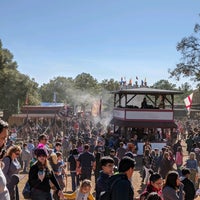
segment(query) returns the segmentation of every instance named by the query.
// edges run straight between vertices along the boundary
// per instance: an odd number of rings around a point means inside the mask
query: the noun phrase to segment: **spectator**
[[[59,152],[61,152],[61,146],[62,146],[60,142],[56,142],[55,147],[53,151],[54,153]]]
[[[156,192],[161,198],[162,192],[163,180],[160,174],[156,173],[153,173],[153,171],[150,171],[150,175],[151,174],[149,179],[149,183],[148,183],[146,188],[142,194],[140,196],[140,200],[146,200],[148,195],[153,192]]]
[[[123,144],[125,143],[121,142],[120,141],[119,148],[117,148],[116,155],[119,159],[120,161],[125,154],[126,152],[126,150],[123,146],[125,145]]]
[[[138,137],[136,133],[132,139],[131,137],[131,143],[133,143],[135,147],[135,149],[134,153],[137,154],[138,148]]]
[[[165,152],[162,159],[160,163],[159,172],[159,174],[163,177],[161,178],[165,179],[167,174],[171,169],[172,171],[172,166],[170,161],[169,158],[169,153],[167,152]]]
[[[29,177],[28,179],[31,189],[31,199],[34,200],[52,200],[52,197],[50,191],[51,189],[50,184],[50,180],[56,188],[60,197],[60,198],[64,198],[62,191],[57,181],[49,163],[47,159],[47,154],[45,150],[43,149],[37,149],[36,148],[35,153],[37,157],[37,160],[34,164],[30,169],[29,173]]]
[[[43,134],[39,135],[38,141],[39,143],[37,147],[37,148],[41,148],[45,150],[48,156],[49,154],[49,153],[47,145],[48,140],[47,135]]]
[[[159,149],[156,148],[154,151],[155,151],[155,155],[153,159],[152,160],[151,168],[154,172],[158,172],[160,159],[159,153]]]
[[[62,142],[62,147],[63,149],[62,153],[63,151],[63,158],[65,162],[66,160],[67,159],[69,155],[70,149],[69,141],[67,136],[65,136]]]
[[[192,135],[188,136],[188,138],[186,139],[187,149],[188,153],[190,153],[192,148],[192,146],[194,142],[193,137],[192,139]]]
[[[178,174],[179,172],[179,176],[181,176],[181,168],[183,164],[183,158],[182,147],[179,146],[176,153],[175,157],[175,161],[177,168]]]
[[[178,173],[175,171],[170,171],[167,175],[165,185],[164,185],[162,193],[163,195],[164,200],[182,200],[184,199],[184,195],[183,188],[184,187],[183,183],[180,182],[182,181],[180,181]],[[178,191],[179,189],[179,193]]]
[[[82,200],[86,200],[84,199],[91,200],[95,200],[95,199],[91,193],[91,181],[86,179],[84,180],[83,180],[81,184],[79,189],[78,189],[74,192],[71,194],[64,193],[66,194],[64,194],[65,198],[69,199],[70,200],[72,199],[73,200],[75,199],[80,200],[78,199]]]
[[[19,196],[18,189],[17,185],[19,181],[19,177],[17,175],[19,172],[21,168],[21,166],[17,158],[18,158],[21,153],[21,149],[20,147],[15,145],[16,146],[12,146],[7,150],[6,157],[3,158],[3,161],[5,165],[3,169],[3,172],[6,178],[7,182],[7,187],[9,191],[11,200],[15,200],[18,199]]]
[[[119,161],[118,157],[117,157],[114,149],[111,149],[110,152],[110,156],[114,161],[114,172],[117,172],[118,170]]]
[[[21,157],[23,164],[23,173],[28,173],[28,169],[30,161],[32,157],[30,152],[27,147],[27,143],[24,143],[23,146],[22,150]]]
[[[149,177],[149,171],[151,167],[151,165],[152,159],[150,155],[150,152],[147,148],[144,153],[142,162],[143,166],[143,167],[145,171],[144,183],[147,184]]]
[[[73,149],[73,151],[72,149],[69,157],[68,160],[68,168],[70,172],[72,184],[71,183],[72,187],[72,191],[75,191],[77,187],[78,185],[79,187],[79,174],[77,174],[76,169],[76,162],[78,158],[78,152],[76,148]]]
[[[112,176],[111,177],[109,182],[110,182],[111,185],[115,180],[115,183],[112,188],[111,195],[111,200],[133,200],[134,198],[134,192],[133,187],[130,181],[134,171],[135,163],[134,159],[131,158],[127,156],[126,156],[122,158],[119,164],[119,173]],[[116,180],[118,179],[119,181]]]
[[[109,190],[108,189],[108,184],[109,178],[113,173],[114,161],[111,157],[107,156],[103,157],[102,157],[100,161],[101,165],[101,169],[103,170],[100,171],[100,175],[97,180],[96,185],[96,200],[99,200],[100,194],[101,192]]]
[[[187,167],[190,171],[190,179],[193,183],[195,187],[196,185],[196,180],[198,169],[198,165],[197,161],[195,157],[195,153],[193,152],[192,151],[189,155],[189,159],[186,160],[186,165],[185,163],[186,169]]]
[[[4,120],[0,120],[0,158],[1,160],[5,153],[5,150],[3,149],[5,146],[6,140],[8,136],[8,123],[3,121]],[[10,200],[10,195],[6,185],[7,185],[6,182],[6,178],[2,170],[2,169],[4,166],[4,165],[0,160],[0,199],[3,200]]]
[[[147,148],[150,152],[152,148],[152,147],[150,142],[147,140],[144,142],[143,149],[143,154]]]
[[[127,152],[123,155],[126,156],[127,156],[133,159],[134,159],[135,155],[133,152],[134,152],[135,148],[134,144],[132,143],[128,143],[127,146]]]
[[[79,155],[77,161],[77,171],[79,171],[81,167],[81,180],[87,179],[91,180],[91,174],[93,169],[94,171],[96,164],[94,155],[90,152],[89,151],[89,145],[87,144],[85,144],[84,148],[84,152]]]
[[[178,140],[173,146],[173,153],[175,156],[179,146],[180,147],[182,148],[181,141],[181,140]]]
[[[190,170],[186,168],[185,168],[183,169],[182,170],[182,178],[181,176],[182,180],[181,181],[184,185],[183,189],[185,193],[185,200],[193,200],[195,197],[195,189],[194,185],[191,181],[190,179],[189,181]]]
[[[35,146],[33,143],[33,140],[29,140],[28,144],[27,142],[27,147],[30,152],[31,156],[32,159],[33,157]]]

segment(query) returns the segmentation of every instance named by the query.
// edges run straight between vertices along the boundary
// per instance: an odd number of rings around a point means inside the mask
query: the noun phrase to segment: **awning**
[[[142,121],[126,121],[113,118],[110,123],[120,127],[124,127],[141,128],[177,128],[177,124],[176,126],[175,122],[161,122],[145,121],[146,122]]]

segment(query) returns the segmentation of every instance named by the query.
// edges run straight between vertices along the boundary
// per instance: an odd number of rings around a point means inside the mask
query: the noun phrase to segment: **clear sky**
[[[109,79],[113,78],[120,81],[121,77],[126,77],[126,81],[132,78],[134,82],[137,75],[140,80],[145,78],[150,85],[160,80],[169,78],[168,69],[173,69],[180,60],[181,55],[176,50],[176,45],[184,37],[192,34],[195,23],[199,22],[200,4],[200,0],[56,0],[21,0],[17,1],[9,0],[0,0],[0,38],[3,44],[3,47],[9,49],[14,56],[14,60],[18,63],[18,70],[22,73],[28,75],[41,85],[58,76],[62,76],[75,78],[79,74],[83,72],[90,74],[100,82],[105,79]],[[185,79],[178,83],[173,79],[168,80],[178,85],[185,82]]]

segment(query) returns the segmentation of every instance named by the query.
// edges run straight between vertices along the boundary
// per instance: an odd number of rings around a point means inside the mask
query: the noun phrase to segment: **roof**
[[[123,89],[115,91],[111,91],[112,94],[140,94],[147,95],[145,94],[153,95],[158,94],[173,95],[181,94],[183,93],[182,91],[174,90],[168,90],[158,89],[152,88],[142,87],[144,88],[139,88]]]
[[[145,121],[126,121],[114,118],[113,118],[110,123],[120,127],[124,127],[141,128],[177,128],[177,126],[174,121],[170,122],[168,121],[166,122],[167,121],[161,122]]]
[[[54,117],[58,115],[52,114],[39,114],[33,113],[29,114],[25,114],[21,113],[23,114],[13,114],[12,117],[24,118],[28,118],[26,117],[31,118],[40,118],[44,117],[49,118],[56,118]]]

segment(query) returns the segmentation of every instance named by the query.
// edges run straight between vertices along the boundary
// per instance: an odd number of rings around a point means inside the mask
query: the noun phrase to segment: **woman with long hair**
[[[4,165],[3,172],[6,178],[7,183],[7,187],[9,191],[10,195],[10,198],[13,200],[19,199],[19,196],[18,189],[17,185],[19,181],[19,179],[18,175],[21,168],[21,166],[18,160],[18,156],[19,157],[21,153],[21,149],[20,146],[15,145],[11,145],[7,150],[6,155],[3,159]]]
[[[31,199],[34,200],[52,200],[52,196],[50,192],[51,188],[50,182],[54,183],[53,184],[56,188],[57,192],[60,197],[60,199],[64,199],[64,197],[61,189],[57,181],[50,165],[47,158],[47,154],[45,150],[43,149],[37,149],[36,148],[35,153],[37,157],[37,160],[30,169],[29,173],[29,177],[28,181],[30,185],[31,189]]]
[[[197,184],[197,180],[198,164],[196,158],[196,156],[194,152],[190,152],[189,157],[186,161],[185,167],[189,169],[190,171],[190,179],[193,183],[195,187]]]
[[[167,152],[165,151],[162,159],[160,163],[159,169],[159,173],[162,177],[164,180],[166,176],[169,171],[172,170],[172,162],[170,161],[170,157],[169,152]]]
[[[166,200],[182,200],[184,199],[184,195],[183,188],[184,187],[183,183],[181,183],[178,173],[179,172],[174,171],[170,171],[167,175],[166,177],[166,181],[162,191],[163,199]]]
[[[151,170],[148,172],[150,173],[149,182],[147,185],[146,189],[144,191],[140,196],[140,200],[144,200],[148,198],[147,197],[150,193],[155,192],[161,197],[162,193],[163,180],[160,174],[156,173],[152,173],[154,172]]]

